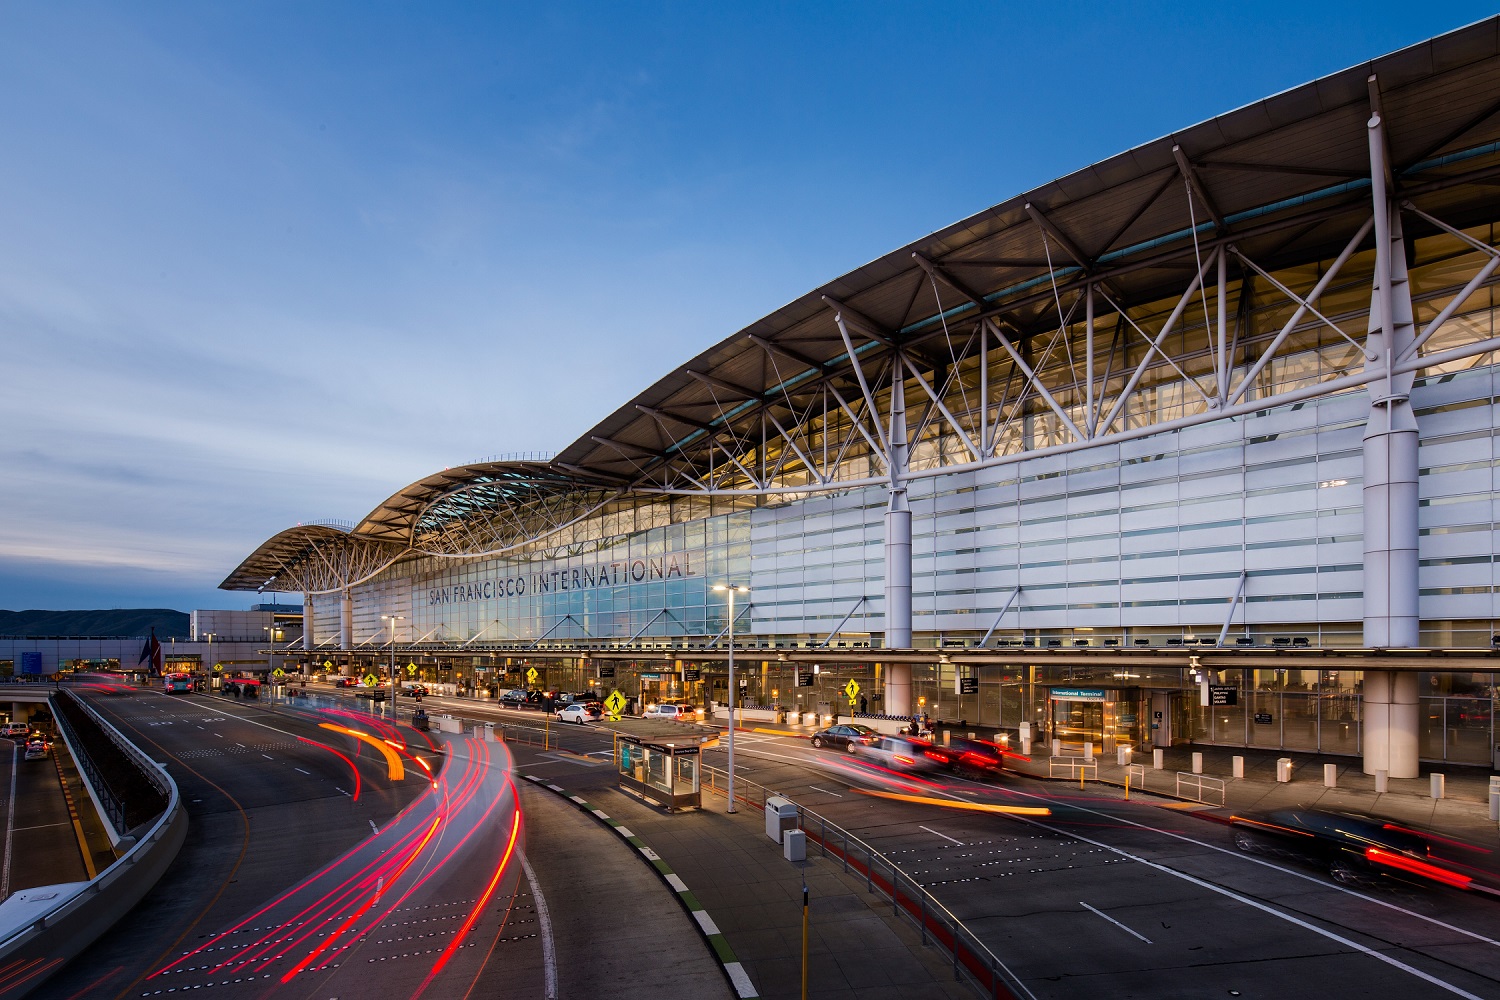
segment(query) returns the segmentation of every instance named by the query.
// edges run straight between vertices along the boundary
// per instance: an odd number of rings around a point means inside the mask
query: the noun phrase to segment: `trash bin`
[[[796,862],[806,861],[806,837],[804,831],[794,828],[785,831],[783,842],[783,855],[787,861]]]
[[[777,795],[766,798],[764,810],[766,835],[777,844],[782,844],[782,836],[785,831],[796,829],[798,818],[796,805],[790,800]]]

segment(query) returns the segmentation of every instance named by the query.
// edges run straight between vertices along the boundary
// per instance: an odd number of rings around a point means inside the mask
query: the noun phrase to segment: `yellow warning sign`
[[[535,667],[532,667],[527,670],[526,677],[529,682],[534,684],[539,676],[538,672]]]
[[[278,667],[272,671],[273,676],[279,679],[285,677],[285,669]]]
[[[409,674],[414,676],[418,671],[417,666],[413,663],[407,663],[407,670]]]
[[[609,712],[610,718],[617,721],[621,712],[626,704],[626,698],[616,689],[608,698],[606,698],[604,703]]]
[[[859,684],[855,680],[850,679],[843,689],[851,705],[855,704],[861,689]]]
[[[334,665],[330,660],[325,660],[323,663],[323,667],[326,669],[332,669]]]
[[[362,681],[366,687],[372,688],[378,686],[379,682],[379,678],[373,673],[367,673],[362,679]]]

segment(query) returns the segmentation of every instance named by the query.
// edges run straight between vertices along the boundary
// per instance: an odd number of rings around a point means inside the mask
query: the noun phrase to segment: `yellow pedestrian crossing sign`
[[[330,660],[325,660],[323,663],[323,667],[326,669],[332,669],[334,665]]]
[[[379,683],[379,678],[373,673],[368,673],[361,679],[366,687],[375,688]]]
[[[285,670],[279,667],[272,671],[273,676],[279,679],[285,677]]]
[[[529,682],[534,684],[539,676],[535,667],[532,667],[527,670],[526,677]]]
[[[622,694],[616,689],[609,697],[605,699],[605,705],[609,712],[611,719],[617,720],[626,704],[626,700]]]
[[[407,670],[409,674],[414,676],[418,671],[417,665],[413,662],[409,662],[407,665]]]
[[[858,696],[861,689],[859,684],[854,680],[850,679],[843,689],[851,706],[855,704]]]
[[[222,664],[218,663],[215,663],[212,668],[214,672],[222,672]]]

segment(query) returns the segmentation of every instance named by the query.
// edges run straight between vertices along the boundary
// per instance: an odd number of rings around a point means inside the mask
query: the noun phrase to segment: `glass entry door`
[[[1085,742],[1092,742],[1097,748],[1103,744],[1105,703],[1096,701],[1053,701],[1054,725],[1053,730],[1056,737],[1061,741],[1063,749],[1081,752]]]

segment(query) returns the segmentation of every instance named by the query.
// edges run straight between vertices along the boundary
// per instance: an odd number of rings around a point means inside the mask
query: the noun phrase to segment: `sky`
[[[1273,93],[1491,15],[1476,3],[1158,4],[800,3],[52,3],[2,1],[0,20],[0,607],[16,610],[126,607],[241,608],[264,598],[215,588],[262,540],[301,521],[358,520],[402,486],[446,467],[513,452],[557,452],[684,361],[811,289],[939,228],[1108,156]]]

